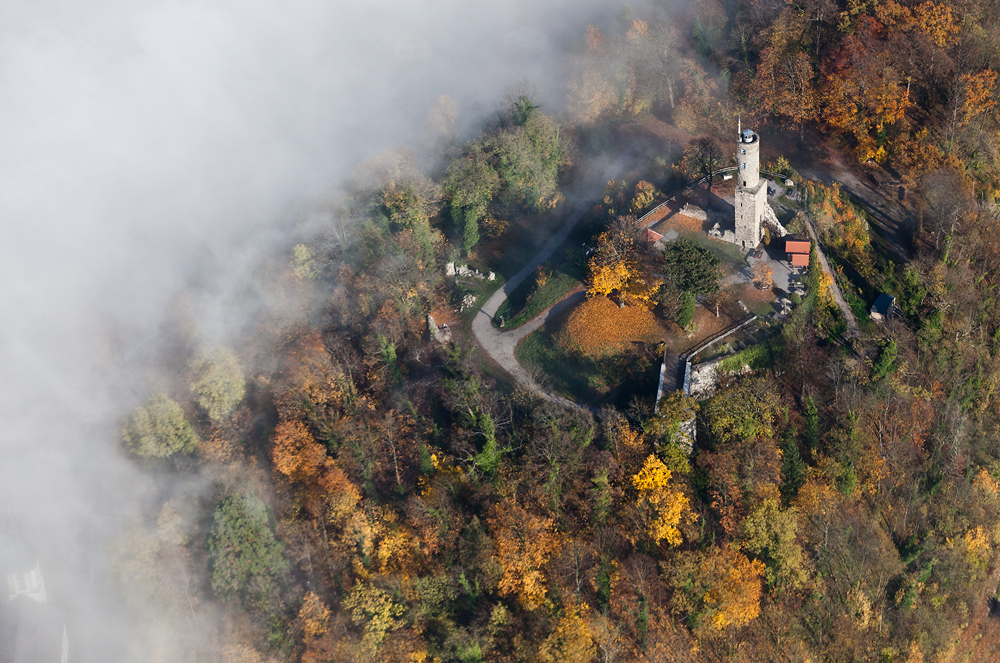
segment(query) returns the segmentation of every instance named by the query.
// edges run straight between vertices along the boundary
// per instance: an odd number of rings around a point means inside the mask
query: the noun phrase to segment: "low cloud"
[[[103,651],[87,652],[96,660],[110,661],[124,648],[114,637],[122,607],[105,603],[95,588],[107,578],[104,551],[109,536],[150,498],[154,486],[121,452],[117,428],[123,414],[145,396],[149,383],[144,361],[153,355],[172,300],[183,290],[195,291],[202,333],[219,338],[243,315],[237,293],[254,263],[281,246],[301,213],[347,177],[356,162],[387,147],[416,140],[429,108],[442,93],[451,95],[466,126],[475,126],[513,86],[525,81],[540,91],[540,101],[556,108],[563,102],[564,45],[579,38],[588,22],[607,19],[597,2],[471,2],[456,0],[337,3],[303,0],[294,3],[100,0],[87,3],[14,0],[0,10],[0,220],[3,230],[0,246],[0,506],[18,517],[49,568],[51,600],[88,612],[90,624],[108,633]]]

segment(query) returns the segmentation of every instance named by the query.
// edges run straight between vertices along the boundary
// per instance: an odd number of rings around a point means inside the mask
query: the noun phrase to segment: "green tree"
[[[702,406],[708,429],[715,441],[725,444],[755,439],[759,437],[770,438],[774,433],[774,427],[781,404],[780,396],[766,380],[750,378],[741,380],[731,388],[720,391]]]
[[[211,585],[216,594],[225,601],[237,598],[254,599],[254,594],[268,594],[274,591],[276,576],[288,567],[288,563],[282,555],[286,543],[276,540],[270,524],[268,510],[263,502],[243,494],[235,494],[223,500],[215,509],[213,526],[208,538],[211,578]]]
[[[694,240],[686,237],[680,237],[667,245],[663,255],[663,268],[667,283],[680,291],[696,294],[705,294],[717,292],[718,286],[720,259],[710,251],[696,244]]]
[[[510,121],[519,126],[526,125],[534,113],[540,106],[536,105],[528,94],[523,91],[517,94],[517,98],[512,101],[508,111],[509,115]]]
[[[560,165],[564,162],[567,149],[558,123],[548,115],[533,109],[521,123],[525,108],[519,106],[520,110],[512,111],[511,120],[486,139],[483,145],[499,175],[502,183],[499,193],[500,201],[509,207],[521,206],[535,210],[550,207],[560,201],[561,195],[558,190],[558,174]]]
[[[795,497],[805,480],[808,467],[801,457],[796,440],[797,432],[793,427],[786,430],[782,446],[782,477],[781,494],[786,504]]]
[[[304,244],[298,244],[293,247],[290,265],[294,276],[301,281],[306,281],[315,279],[319,276],[319,272],[314,253],[310,247]]]
[[[500,177],[482,145],[474,142],[467,149],[465,155],[452,161],[449,165],[443,189],[450,205],[452,218],[463,240],[464,247],[468,252],[479,240],[479,222],[487,213],[494,197],[501,186]]]
[[[900,296],[897,300],[898,305],[903,312],[911,316],[916,316],[921,305],[927,296],[928,291],[921,281],[919,272],[915,267],[911,266],[904,269],[899,289]]]
[[[696,298],[694,294],[690,292],[684,292],[682,298],[682,304],[676,320],[677,324],[682,328],[687,328],[693,320],[696,309]]]
[[[880,343],[880,349],[879,354],[873,365],[872,371],[874,380],[883,380],[897,370],[897,346],[895,340],[890,339],[888,340],[883,339]]]
[[[478,216],[470,210],[464,210],[463,247],[467,253],[471,251],[479,241],[480,237],[478,221]]]
[[[805,556],[801,547],[796,543],[797,529],[797,509],[781,510],[777,499],[767,498],[758,505],[742,523],[743,547],[766,563],[765,577],[770,588],[797,588],[802,586],[808,578],[805,566]]]
[[[230,415],[242,400],[245,394],[245,378],[238,358],[231,350],[219,347],[208,352],[202,353],[192,359],[188,364],[192,374],[191,390],[198,404],[209,416],[214,421],[221,421]]]
[[[180,405],[164,394],[158,393],[151,397],[145,406],[137,408],[128,418],[122,433],[124,439],[131,453],[140,457],[166,458],[178,452],[187,452],[193,450],[197,443],[197,436],[185,417]]]
[[[681,424],[694,418],[699,409],[699,405],[695,399],[687,395],[682,391],[675,391],[664,395],[657,405],[655,410],[642,424],[643,432],[651,436],[656,440],[656,444],[664,443],[669,444],[677,440]]]

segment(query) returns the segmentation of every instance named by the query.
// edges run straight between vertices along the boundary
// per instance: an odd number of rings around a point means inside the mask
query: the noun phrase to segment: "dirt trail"
[[[844,298],[831,269],[829,263],[821,246],[811,220],[807,215],[806,217],[806,226],[810,236],[814,242],[816,247],[818,256],[823,270],[829,274],[832,279],[831,289],[833,296],[835,302],[841,310],[845,318],[847,325],[847,330],[845,334],[845,340],[859,337],[862,333],[852,310]]]
[[[910,246],[913,221],[912,214],[901,201],[902,183],[881,168],[871,168],[851,162],[848,157],[828,147],[828,141],[807,131],[803,139],[797,142],[792,142],[777,140],[798,172],[805,178],[826,184],[839,183],[843,192],[856,203],[860,204],[870,215],[886,247],[898,260],[905,261],[911,258]]]
[[[589,202],[582,202],[569,213],[560,230],[553,235],[531,261],[527,264],[486,301],[472,322],[472,332],[484,351],[519,383],[544,398],[569,408],[590,409],[566,398],[550,393],[537,384],[526,369],[518,362],[514,354],[518,342],[529,334],[541,327],[550,317],[581,301],[585,295],[583,288],[578,288],[531,320],[518,328],[508,331],[502,331],[493,326],[493,319],[498,309],[513,291],[529,276],[535,274],[538,266],[547,261],[565,240],[589,209]],[[597,176],[591,176],[578,188],[583,191],[600,191],[603,184],[609,177],[607,171]]]

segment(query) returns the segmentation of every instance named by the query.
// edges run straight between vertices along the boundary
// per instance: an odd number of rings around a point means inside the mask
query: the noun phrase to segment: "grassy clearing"
[[[705,233],[679,233],[683,236],[688,237],[694,241],[699,245],[709,250],[722,260],[723,264],[730,267],[739,268],[746,266],[745,255],[741,249],[735,245],[719,240],[708,237]]]
[[[753,301],[748,303],[748,308],[760,318],[764,318],[775,312],[774,305],[770,302],[757,300],[759,301]]]
[[[525,280],[502,304],[494,317],[494,324],[499,326],[500,318],[504,320],[504,329],[514,329],[529,321],[546,309],[557,302],[580,285],[580,281],[572,276],[562,273],[556,273],[549,277],[544,286],[538,288],[534,279],[530,278]]]
[[[524,339],[516,348],[515,355],[540,383],[553,392],[588,405],[613,405],[625,408],[634,396],[653,397],[656,388],[659,372],[660,351],[654,346],[635,345],[627,351],[596,358],[587,358],[565,350],[554,340],[552,329],[558,329],[558,322],[551,330],[548,324]]]
[[[737,372],[747,365],[751,370],[763,369],[770,365],[771,359],[769,348],[766,344],[757,344],[748,347],[720,361],[716,368],[717,372],[724,373],[733,373]]]
[[[528,277],[509,295],[507,300],[501,305],[494,317],[494,324],[498,325],[502,316],[504,322],[504,329],[513,329],[529,321],[550,306],[556,303],[582,283],[586,272],[586,259],[585,250],[575,232],[542,267],[547,276],[544,285],[538,287],[537,273]]]
[[[474,305],[460,314],[461,319],[467,322],[471,321],[478,312],[479,308],[488,300],[490,296],[504,284],[504,278],[498,273],[494,281],[479,280],[472,278],[458,280],[451,292],[449,303],[455,311],[460,311],[462,300],[468,293],[477,297]]]

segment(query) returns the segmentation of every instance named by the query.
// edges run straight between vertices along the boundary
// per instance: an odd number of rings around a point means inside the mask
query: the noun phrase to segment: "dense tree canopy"
[[[213,519],[213,526],[208,541],[211,569],[211,584],[214,591],[219,597],[227,600],[275,591],[276,577],[289,566],[282,554],[286,544],[275,539],[270,523],[266,505],[258,499],[242,494],[237,494],[226,498],[216,507]]]
[[[692,239],[685,237],[680,237],[669,243],[663,253],[663,270],[668,284],[681,291],[696,294],[707,294],[718,290],[720,260],[709,250],[700,246]]]

